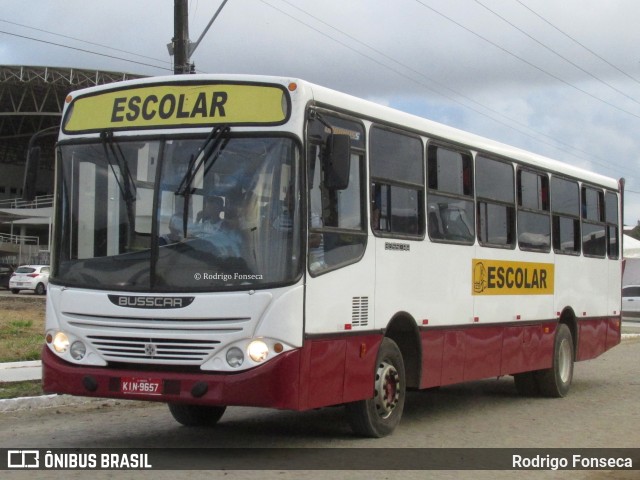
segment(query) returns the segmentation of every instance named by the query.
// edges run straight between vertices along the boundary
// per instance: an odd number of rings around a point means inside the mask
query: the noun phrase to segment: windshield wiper
[[[109,131],[105,131],[101,133],[101,139],[105,153],[105,156],[110,166],[117,184],[123,197],[127,203],[132,203],[136,197],[136,186],[126,159],[119,145],[113,139],[113,133]],[[122,183],[115,169],[113,158],[123,177]]]
[[[109,131],[103,131],[100,136],[103,145],[105,156],[110,167],[123,199],[125,200],[129,225],[129,235],[132,235],[135,227],[135,217],[133,205],[136,199],[137,189],[126,159],[119,145],[113,140],[113,132]],[[116,165],[120,171],[122,176],[122,182],[115,169]]]
[[[192,184],[200,169],[204,168],[202,174],[203,178],[219,157],[229,141],[227,134],[230,130],[230,126],[216,126],[207,137],[200,148],[197,157],[192,157],[189,163],[187,171],[181,181],[175,193],[177,195],[183,196],[192,194],[196,190],[192,188]]]
[[[196,190],[192,186],[194,180],[202,168],[203,179],[224,150],[229,140],[227,135],[230,130],[229,126],[224,125],[214,127],[203,143],[199,150],[197,157],[192,155],[186,172],[174,194],[179,195],[184,197],[183,204],[183,237],[187,238],[189,205],[189,197]]]

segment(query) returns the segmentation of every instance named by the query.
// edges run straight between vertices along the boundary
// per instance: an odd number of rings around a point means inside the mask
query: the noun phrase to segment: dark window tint
[[[401,133],[373,126],[370,133],[371,187],[371,226],[375,233],[402,236],[422,236],[424,232],[424,193],[423,148],[420,139]]]
[[[557,253],[572,254],[579,254],[581,249],[580,230],[580,202],[579,187],[577,182],[557,177],[551,178],[551,205],[553,214],[552,218],[553,228],[553,248]]]
[[[606,214],[605,214],[607,226],[607,252],[609,257],[613,259],[619,259],[619,238],[618,215],[618,195],[612,192],[607,192],[605,196],[605,206]]]
[[[476,156],[476,182],[478,226],[478,240],[482,246],[511,247],[515,244],[515,213],[514,190],[514,179],[513,168],[511,164],[480,156]]]
[[[419,185],[423,185],[423,148],[420,139],[406,135],[376,127],[372,127],[370,135],[370,149],[371,177]]]
[[[517,182],[518,202],[519,207],[517,219],[518,241],[520,248],[527,250],[549,251],[551,243],[551,229],[549,213],[549,184],[548,177],[544,174],[519,169]]]
[[[583,186],[581,203],[582,207],[582,241],[583,253],[588,256],[605,258],[607,250],[607,238],[606,226],[604,220],[605,216],[604,207],[604,195],[602,191],[595,188]]]
[[[427,224],[430,238],[435,241],[473,244],[475,239],[475,219],[473,193],[473,182],[472,159],[470,154],[435,145],[430,145],[428,151],[428,200],[427,204],[428,212]]]

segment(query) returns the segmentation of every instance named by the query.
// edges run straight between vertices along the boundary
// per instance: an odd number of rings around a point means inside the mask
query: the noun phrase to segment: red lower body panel
[[[620,343],[621,335],[621,325],[619,316],[605,319],[590,319],[582,320],[578,323],[579,327],[578,337],[577,360],[579,361],[591,359],[597,357],[605,351]]]
[[[421,332],[421,339],[423,356],[421,388],[425,388],[462,382],[551,367],[555,327],[553,323],[517,326],[474,326],[452,330],[438,329],[426,329]]]
[[[437,328],[426,328],[421,331],[422,367],[420,388],[425,388],[462,382],[550,368],[553,360],[555,332],[557,327],[557,320],[551,320],[534,324],[501,326],[497,325],[460,327],[451,329]],[[620,317],[582,319],[577,322],[577,361],[595,358],[620,342]]]

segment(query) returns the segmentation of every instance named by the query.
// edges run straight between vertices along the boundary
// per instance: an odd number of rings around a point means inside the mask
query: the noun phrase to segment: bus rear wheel
[[[216,424],[224,414],[226,407],[222,406],[208,406],[196,405],[174,404],[168,404],[169,410],[176,421],[185,426],[191,427],[198,426],[212,426]]]
[[[378,351],[374,384],[374,394],[372,398],[351,403],[346,405],[348,420],[354,432],[359,435],[378,438],[391,434],[400,421],[405,403],[406,387],[404,364],[402,355],[396,343],[388,338],[384,338]]]
[[[571,332],[568,326],[564,324],[559,324],[556,333],[554,343],[554,349],[553,364],[551,368],[537,372],[536,380],[541,394],[545,396],[558,398],[566,396],[568,394],[572,380],[574,363],[574,346]]]

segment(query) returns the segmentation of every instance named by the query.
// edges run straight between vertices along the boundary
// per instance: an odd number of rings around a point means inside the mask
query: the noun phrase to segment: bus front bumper
[[[259,367],[232,374],[227,374],[200,372],[192,373],[163,371],[160,364],[155,370],[119,369],[92,367],[82,367],[65,362],[54,355],[45,345],[42,354],[43,392],[81,396],[153,401],[171,403],[229,406],[252,406],[299,410],[299,393],[300,350],[294,350],[283,354]]]

